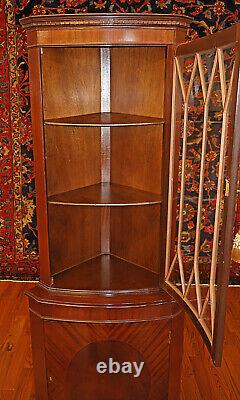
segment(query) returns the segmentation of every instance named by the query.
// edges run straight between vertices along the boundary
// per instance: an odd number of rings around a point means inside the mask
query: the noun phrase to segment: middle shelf
[[[126,126],[136,126],[140,125],[144,126],[149,125],[162,125],[164,122],[163,118],[138,115],[121,113],[111,112],[98,112],[100,113],[95,113],[79,115],[58,118],[46,119],[45,121],[45,125],[54,125],[88,127],[103,127]]]
[[[92,206],[120,206],[160,204],[161,200],[160,195],[150,192],[126,186],[105,182],[107,183],[100,183],[53,195],[48,198],[48,203],[61,205]]]

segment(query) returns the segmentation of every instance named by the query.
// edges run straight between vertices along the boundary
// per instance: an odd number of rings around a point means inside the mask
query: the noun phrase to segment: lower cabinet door
[[[45,343],[45,349],[49,400],[161,400],[168,399],[170,356],[171,319],[161,320],[161,321],[130,323],[88,323],[48,321],[44,323]]]

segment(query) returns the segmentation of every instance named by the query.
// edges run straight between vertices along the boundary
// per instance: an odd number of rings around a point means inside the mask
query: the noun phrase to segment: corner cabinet
[[[33,16],[22,19],[22,26],[27,29],[34,150],[40,266],[40,283],[29,294],[33,354],[37,400],[134,400],[180,400],[180,384],[183,328],[183,311],[187,311],[206,342],[216,365],[220,366],[236,193],[240,135],[237,129],[240,123],[238,106],[239,44],[239,26],[183,45],[191,19],[185,16],[145,14],[82,14],[70,15]]]

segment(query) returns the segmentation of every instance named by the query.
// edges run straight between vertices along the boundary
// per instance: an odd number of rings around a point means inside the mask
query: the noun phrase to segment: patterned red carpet
[[[148,12],[186,14],[195,18],[189,33],[190,37],[202,36],[227,27],[238,21],[240,13],[240,1],[198,1],[184,0],[180,1],[162,0],[129,0],[125,1],[115,0],[98,0],[94,1],[74,0],[0,0],[0,181],[0,279],[38,279],[38,251],[35,206],[34,187],[33,158],[31,132],[31,121],[29,97],[28,72],[26,46],[26,36],[19,23],[19,18],[32,14],[94,12]],[[231,269],[231,283],[240,283],[240,266],[236,263]]]

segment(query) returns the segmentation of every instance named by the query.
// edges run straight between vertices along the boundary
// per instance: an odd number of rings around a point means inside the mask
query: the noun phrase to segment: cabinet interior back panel
[[[120,207],[117,209],[111,209],[110,235],[110,248],[111,254],[115,255],[128,261],[136,264],[155,272],[159,272],[160,254],[159,238],[160,230],[160,205],[150,205],[152,206]]]
[[[111,111],[125,113],[158,117],[163,117],[164,113],[164,92],[165,70],[165,47],[124,47],[120,48],[111,48]]]
[[[101,251],[101,209],[97,207],[86,207],[64,206],[53,205],[49,204],[48,208],[49,224],[50,249],[51,269],[52,274],[66,269],[78,264],[87,259],[97,256]],[[80,281],[78,285],[82,285]]]
[[[162,137],[163,131],[162,126],[147,126],[141,127],[120,127],[111,129],[111,182],[132,187],[143,190],[161,194],[161,179],[162,157]]]
[[[42,61],[43,102],[44,110],[44,118],[46,119],[78,115],[91,113],[100,112],[100,60],[99,49],[95,48],[43,48]]]
[[[101,181],[101,147],[100,128],[86,128],[59,126],[45,126],[45,142],[46,160],[47,186],[48,196],[76,189],[82,187],[98,183]]]

